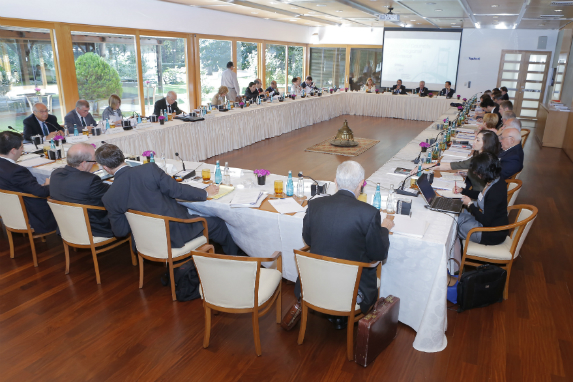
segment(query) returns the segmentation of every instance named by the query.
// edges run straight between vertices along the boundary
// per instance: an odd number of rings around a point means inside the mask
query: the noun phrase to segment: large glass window
[[[187,72],[185,62],[186,40],[182,38],[169,38],[145,36],[141,36],[140,39],[143,82],[146,115],[152,115],[155,101],[165,96],[168,91],[174,91],[177,95],[177,102],[180,109],[187,111],[190,110],[187,87]]]
[[[318,87],[323,87],[327,88],[334,87],[338,87],[343,88],[345,84],[345,72],[346,48],[310,48],[310,74],[313,78],[313,80]]]
[[[141,113],[138,91],[137,63],[135,49],[135,37],[131,35],[124,35],[78,32],[72,32],[72,38],[79,97],[90,102],[90,111],[97,118],[108,105],[109,95],[116,94],[122,99],[121,109],[124,116],[129,115],[133,112]]]
[[[240,88],[238,91],[241,95],[244,94],[249,82],[254,81],[258,76],[258,44],[245,42],[237,42],[237,61],[236,66],[238,81]]]
[[[290,85],[293,77],[301,77],[302,80],[304,80],[303,76],[304,72],[304,67],[303,52],[304,48],[300,46],[288,46],[288,75],[287,84]]]
[[[200,54],[201,95],[202,103],[210,103],[212,98],[218,90],[221,85],[221,79],[222,73],[226,68],[226,64],[232,60],[232,41],[201,39],[199,40]]]
[[[272,80],[277,81],[277,87],[282,94],[286,91],[286,46],[280,45],[266,44],[265,58],[266,66],[265,75],[266,87],[270,86]]]
[[[4,130],[9,126],[23,132],[23,119],[32,114],[32,105],[37,102],[45,103],[51,114],[55,114],[59,121],[63,123],[60,106],[56,74],[54,64],[54,53],[52,49],[50,33],[48,29],[34,29],[0,26],[0,130]]]
[[[349,81],[351,90],[359,90],[367,82],[368,78],[372,78],[374,83],[379,87],[381,79],[382,57],[382,48],[351,48],[350,53],[350,68]]]

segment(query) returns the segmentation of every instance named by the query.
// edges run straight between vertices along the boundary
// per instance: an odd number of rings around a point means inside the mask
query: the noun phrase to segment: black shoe
[[[337,330],[342,330],[347,328],[348,318],[343,316],[331,316],[327,319],[335,326],[333,327]]]

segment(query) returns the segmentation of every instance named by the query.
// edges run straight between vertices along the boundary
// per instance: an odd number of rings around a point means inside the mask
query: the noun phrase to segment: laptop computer
[[[421,192],[423,197],[429,206],[430,209],[432,210],[451,213],[460,213],[462,209],[463,205],[461,199],[453,199],[444,197],[437,195],[429,182],[427,178],[427,174],[422,174],[417,181],[417,185]]]
[[[113,177],[113,175],[108,173],[105,170],[101,169],[94,172],[94,174],[98,176],[103,180],[107,180]],[[125,163],[131,167],[142,165],[142,163],[138,161],[130,160],[125,160]]]

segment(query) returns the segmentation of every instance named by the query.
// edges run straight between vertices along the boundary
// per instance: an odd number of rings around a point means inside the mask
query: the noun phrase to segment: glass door
[[[380,86],[382,62],[382,47],[377,48],[350,48],[350,67],[349,82],[351,90],[359,90],[371,77],[375,85]]]
[[[538,111],[539,103],[543,102],[551,52],[519,51],[513,51],[503,50],[498,78],[498,87],[504,86],[508,88],[508,94],[510,99],[514,105],[514,111],[519,119],[527,119],[536,120]]]
[[[314,83],[321,88],[331,88],[335,87],[344,88],[345,82],[345,70],[346,48],[332,48],[310,47],[310,74],[313,78]]]

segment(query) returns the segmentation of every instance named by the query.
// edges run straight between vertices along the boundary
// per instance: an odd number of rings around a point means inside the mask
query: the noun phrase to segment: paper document
[[[25,154],[21,156],[20,156],[18,160],[18,162],[22,162],[28,160],[38,158],[40,157],[40,154]]]
[[[454,191],[448,190],[438,190],[437,193],[441,196],[448,198],[457,199],[461,199],[463,195],[461,194],[456,194],[452,192]]]
[[[434,178],[434,180],[431,186],[435,189],[450,190],[452,190],[455,185],[454,181],[443,180],[440,178]]]
[[[280,214],[284,214],[302,212],[306,210],[292,198],[286,198],[284,199],[277,199],[269,200],[269,202]]]
[[[262,202],[265,198],[266,194],[258,190],[249,189],[247,190],[242,190],[237,192],[233,198],[230,204],[231,207],[256,207],[260,206]]]
[[[203,189],[207,188],[210,185],[205,183],[191,180],[186,180],[181,183],[188,185],[189,185],[196,188]]]
[[[235,188],[234,186],[219,185],[219,193],[211,197],[211,199],[216,199],[214,200],[221,198],[226,195],[232,192]]]
[[[49,163],[53,163],[54,161],[43,157],[39,157],[37,158],[31,159],[20,162],[18,164],[27,168],[40,166]]]
[[[410,217],[405,215],[393,215],[394,226],[391,231],[393,234],[401,235],[418,238],[423,238],[425,232],[429,224],[427,221],[415,218]],[[381,213],[382,220],[386,217],[386,213]]]
[[[443,180],[452,181],[463,182],[464,180],[462,176],[457,173],[441,172],[441,178],[443,178]]]

